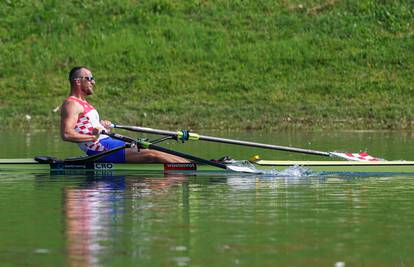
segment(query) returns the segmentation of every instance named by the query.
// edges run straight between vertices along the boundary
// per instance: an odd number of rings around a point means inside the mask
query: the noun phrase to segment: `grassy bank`
[[[67,73],[74,65],[86,65],[91,68],[97,81],[95,95],[89,99],[98,109],[102,117],[125,124],[129,123],[164,128],[267,129],[300,128],[405,129],[414,127],[413,67],[414,63],[414,5],[412,1],[347,0],[213,1],[169,1],[165,0],[145,1],[37,1],[4,1],[0,3],[0,117],[3,122],[0,127],[57,127],[60,114],[57,108],[68,93]]]

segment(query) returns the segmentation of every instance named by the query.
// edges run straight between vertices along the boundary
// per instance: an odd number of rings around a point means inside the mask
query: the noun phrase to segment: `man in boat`
[[[88,155],[95,155],[111,149],[125,145],[123,141],[117,140],[100,133],[103,129],[109,133],[111,122],[106,120],[100,120],[97,110],[90,104],[85,99],[94,93],[95,81],[90,70],[86,67],[75,67],[69,72],[70,89],[70,93],[63,103],[61,109],[61,137],[65,141],[78,143],[79,147]],[[97,160],[103,162],[122,163],[126,162],[143,163],[147,162],[166,163],[188,162],[186,159],[158,151],[147,149],[140,149],[139,151],[135,148],[126,148],[103,157]]]

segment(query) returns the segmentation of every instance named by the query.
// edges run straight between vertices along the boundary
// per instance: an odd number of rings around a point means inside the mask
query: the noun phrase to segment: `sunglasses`
[[[84,79],[88,81],[94,81],[94,77],[92,76],[87,76],[83,77],[78,77],[73,79],[76,80],[83,80]]]

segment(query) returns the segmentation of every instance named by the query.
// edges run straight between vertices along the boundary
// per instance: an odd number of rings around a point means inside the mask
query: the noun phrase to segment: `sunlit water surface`
[[[0,259],[3,266],[414,266],[414,176],[324,175],[312,173],[289,172],[281,175],[172,175],[140,173],[122,176],[58,175],[17,171],[1,172],[0,177]],[[410,149],[412,136],[408,133],[376,132],[312,133],[307,134],[289,133],[208,133],[225,137],[322,150],[352,150],[367,149],[372,154],[391,159],[414,159],[414,154]],[[22,158],[41,154],[62,157],[82,154],[74,145],[61,143],[56,133],[40,132],[27,134],[3,133],[0,141],[2,158]],[[168,147],[211,158],[229,154],[237,158],[245,158],[258,153],[264,158],[295,159],[306,159],[310,156],[209,144],[179,144],[169,143]]]

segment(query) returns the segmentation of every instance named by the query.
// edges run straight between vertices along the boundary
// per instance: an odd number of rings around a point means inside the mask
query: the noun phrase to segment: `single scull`
[[[184,130],[176,132],[133,126],[114,125],[111,127],[137,132],[161,135],[165,137],[150,141],[146,139],[138,139],[119,134],[102,131],[102,133],[125,142],[125,146],[106,151],[98,155],[59,159],[51,157],[36,157],[32,159],[0,159],[0,171],[15,169],[60,171],[62,170],[124,171],[143,172],[147,171],[168,172],[214,172],[232,173],[237,172],[259,174],[266,173],[270,170],[280,170],[295,166],[305,167],[315,172],[346,172],[389,173],[414,173],[414,161],[389,161],[362,153],[327,152],[314,150],[273,145],[207,136],[197,134]],[[169,139],[185,142],[189,140],[200,140],[260,148],[286,151],[299,153],[338,158],[343,160],[293,161],[267,160],[256,158],[246,161],[216,161],[204,159],[196,156],[162,147],[156,144]],[[168,163],[162,164],[122,163],[100,162],[100,158],[115,152],[126,147],[135,147],[139,149],[151,149],[178,156],[188,159],[191,163]]]
[[[26,158],[28,159],[0,159],[0,171],[14,170],[51,171],[73,170],[88,171],[106,171],[137,172],[141,173],[148,172],[159,172],[202,173],[209,172],[234,173],[236,170],[229,169],[225,169],[214,166],[201,163],[168,163],[164,164],[154,163],[150,164],[132,163],[105,163],[89,161],[83,161],[73,162],[73,158],[69,161],[62,160],[46,157],[39,157],[44,160]],[[414,173],[414,161],[383,161],[369,162],[347,161],[289,161],[267,160],[258,160],[256,161],[249,161],[257,171],[249,171],[249,173],[260,173],[272,170],[282,170],[294,166],[299,166],[307,168],[314,172],[356,172],[379,173]]]

